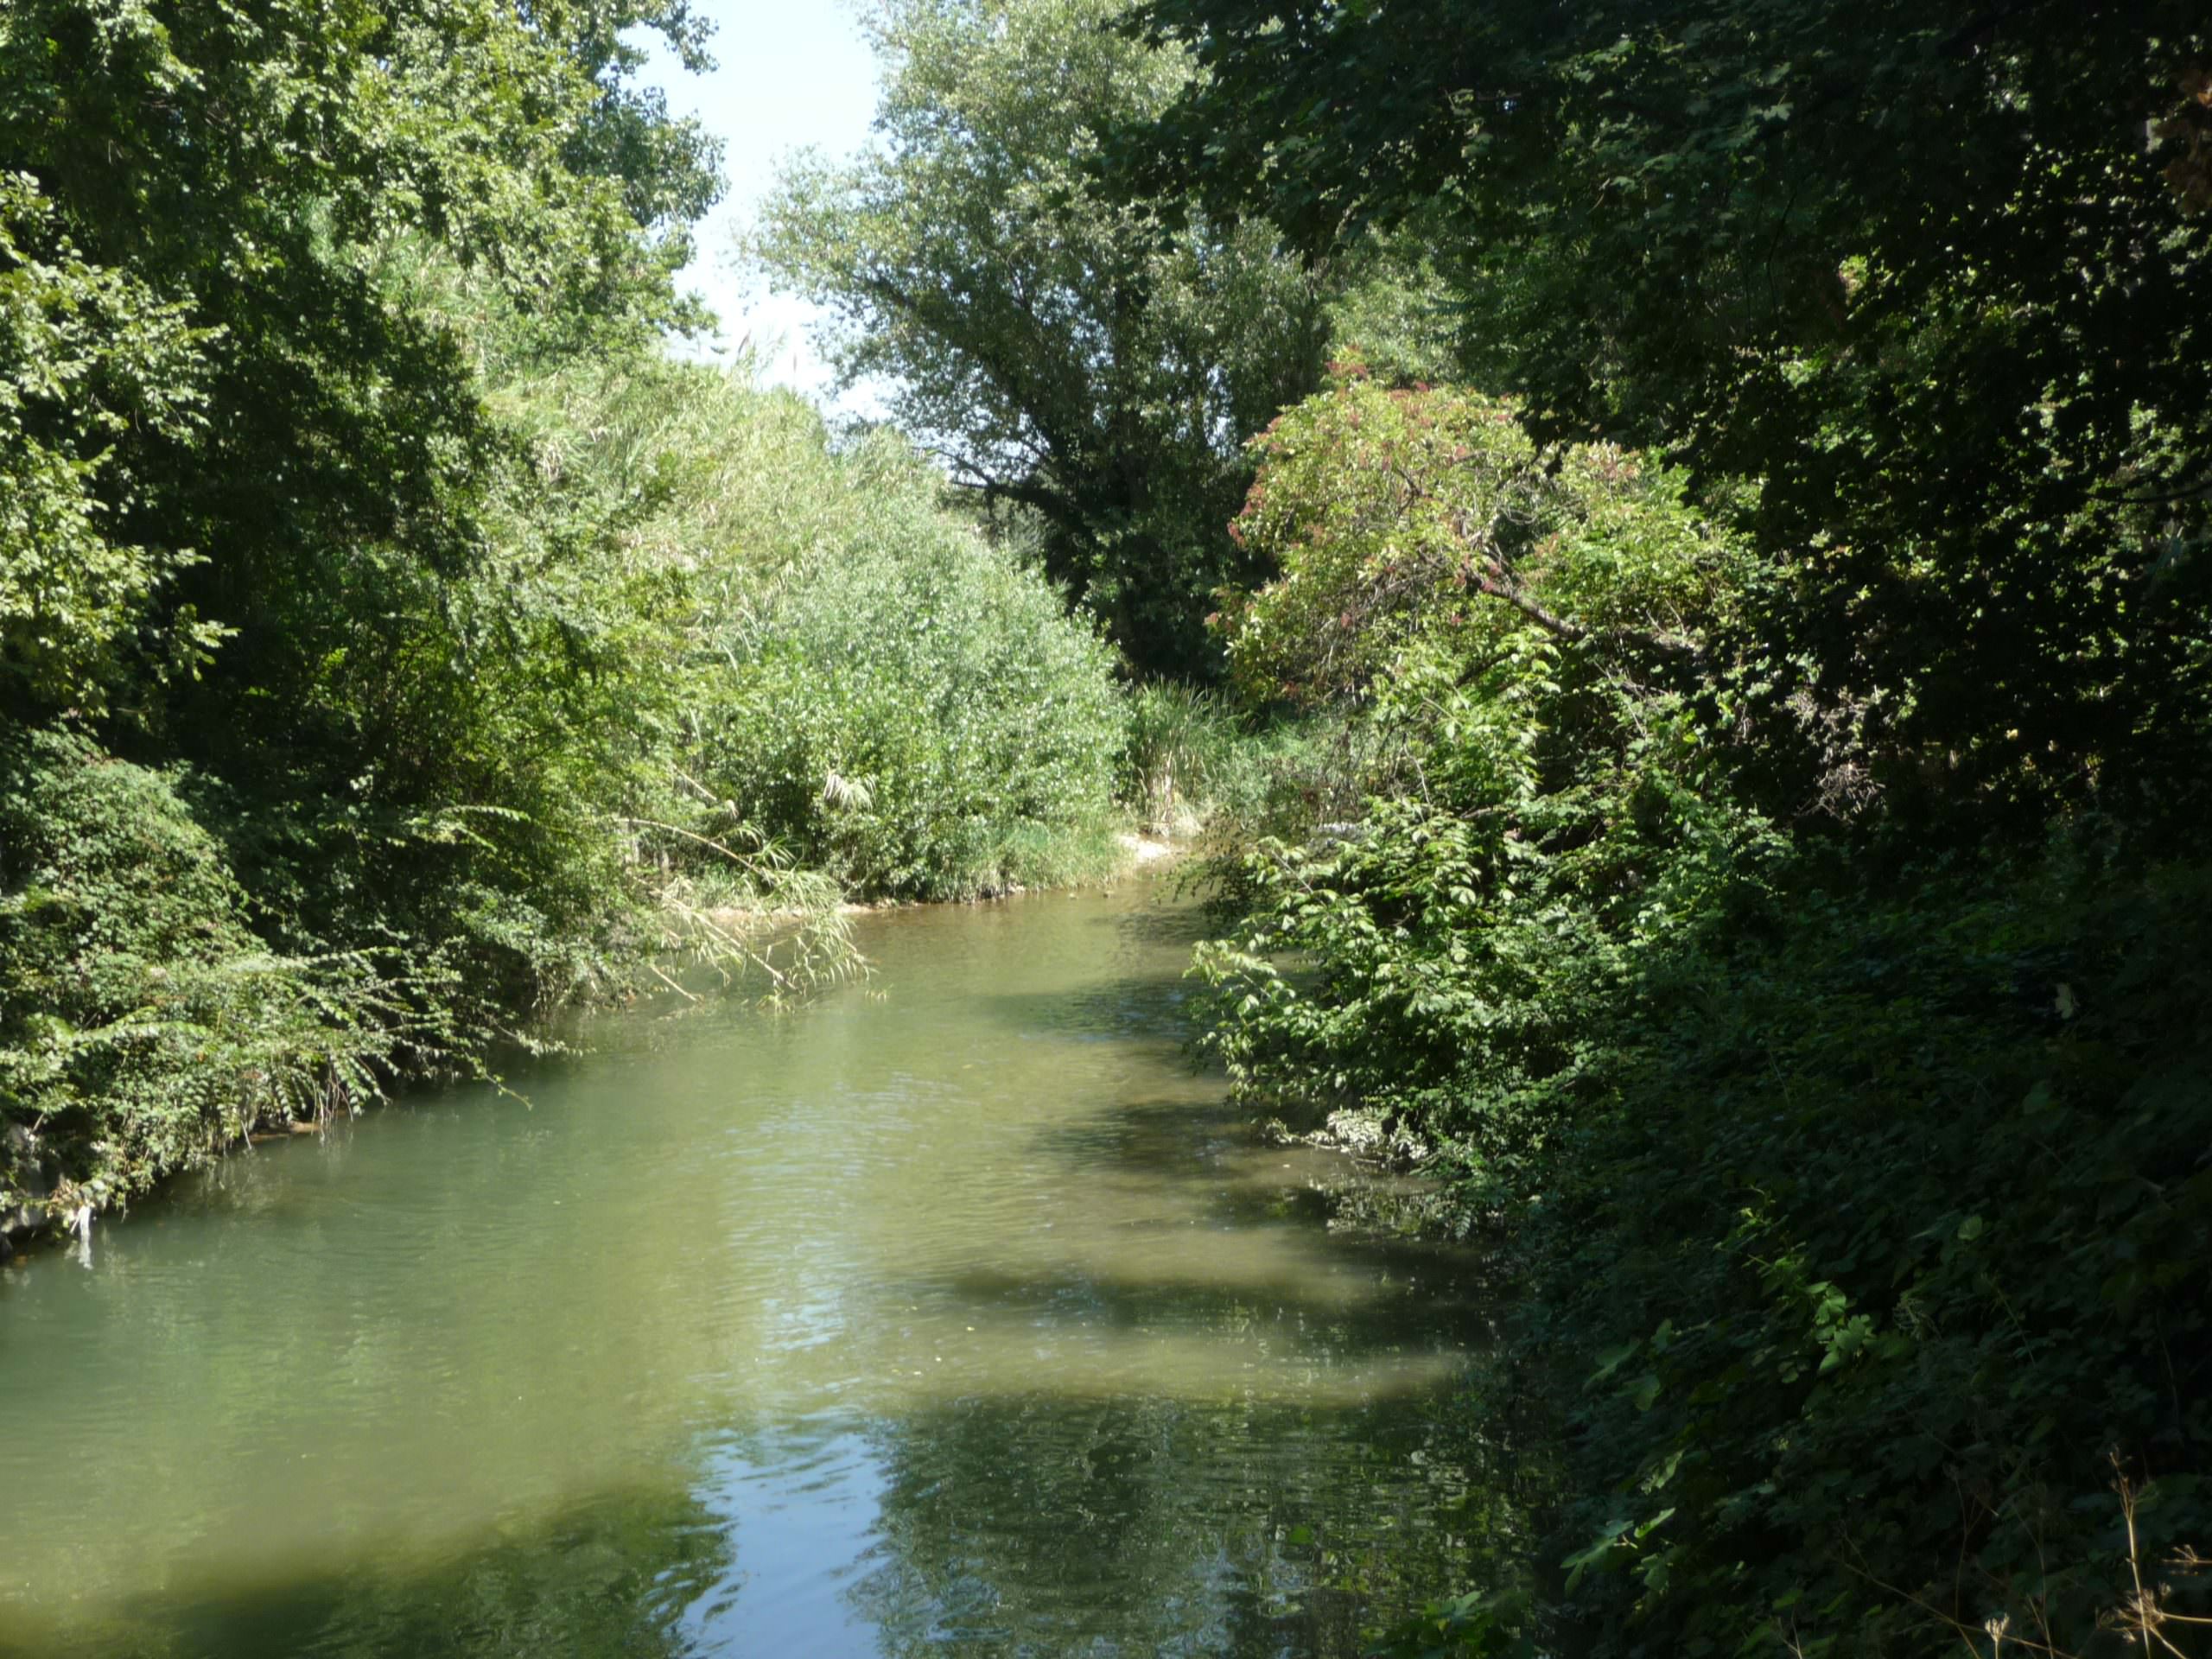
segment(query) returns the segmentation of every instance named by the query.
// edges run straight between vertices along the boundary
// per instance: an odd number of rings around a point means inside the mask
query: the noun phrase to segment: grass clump
[[[1247,709],[1217,690],[1172,681],[1147,683],[1131,692],[1128,734],[1116,767],[1117,791],[1143,828],[1155,834],[1196,842],[1206,851],[1238,850],[1261,837],[1303,836],[1316,825],[1354,815],[1385,757],[1372,741],[1372,730],[1336,709]]]

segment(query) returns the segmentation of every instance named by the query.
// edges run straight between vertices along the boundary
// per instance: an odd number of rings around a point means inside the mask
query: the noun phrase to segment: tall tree
[[[800,160],[766,209],[752,249],[773,278],[831,311],[835,359],[848,383],[880,376],[895,419],[932,445],[957,482],[988,501],[1027,508],[1040,524],[1047,568],[1098,609],[1135,664],[1144,670],[1211,673],[1219,659],[1201,624],[1212,589],[1252,573],[1224,531],[1250,475],[1241,446],[1277,409],[1317,385],[1325,335],[1322,280],[1281,257],[1276,236],[1262,223],[1172,225],[1158,200],[1109,200],[1094,175],[1102,134],[1163,112],[1192,74],[1183,53],[1147,48],[1116,29],[1126,0],[887,0],[870,25],[886,74],[876,145],[851,161]]]
[[[2212,39],[2202,6],[2164,0],[2101,7],[1734,0],[1560,7],[1522,0],[1153,0],[1148,22],[1204,66],[1150,137],[1151,191],[1197,182],[1217,207],[1262,210],[1316,251],[1338,246],[1349,228],[1419,211],[1445,226],[1437,253],[1464,302],[1469,366],[1497,390],[1522,393],[1540,436],[1611,435],[1666,448],[1745,516],[1794,579],[1768,631],[1775,655],[1762,713],[1811,736],[1848,730],[1896,809],[1997,814],[2029,829],[2051,807],[2177,791],[2198,768],[2172,764],[2207,703],[2202,601],[2212,587],[2212,411],[2198,388],[2212,334],[2212,219],[2205,215]]]
[[[715,191],[712,143],[627,82],[637,57],[624,32],[657,28],[695,58],[701,41],[681,0],[517,8],[500,0],[412,0],[393,6],[257,0],[217,8],[163,0],[27,0],[0,13],[0,291],[13,298],[0,325],[0,418],[25,438],[0,467],[0,698],[19,720],[111,709],[111,741],[147,759],[185,758],[245,793],[321,817],[373,798],[385,812],[480,793],[452,725],[472,704],[467,588],[493,563],[485,513],[523,456],[486,407],[477,360],[418,279],[427,267],[462,273],[551,351],[639,342],[683,315],[671,278],[687,254],[687,220]]]

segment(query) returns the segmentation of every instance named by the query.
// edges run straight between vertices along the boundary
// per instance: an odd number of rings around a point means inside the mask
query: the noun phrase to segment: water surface
[[[1224,1109],[1219,1080],[1194,1074],[1179,1046],[1192,917],[1139,887],[868,918],[860,931],[874,976],[780,1017],[721,1001],[594,1020],[589,1054],[518,1079],[526,1101],[475,1087],[421,1096],[330,1135],[242,1154],[67,1253],[50,1250],[0,1275],[0,1652],[45,1655],[1330,1655],[1357,1651],[1362,1625],[1450,1580],[1463,1557],[1467,1496],[1431,1446],[1439,1403],[1477,1328],[1469,1265],[1453,1254],[1332,1227],[1325,1185],[1344,1172],[1320,1154],[1266,1147]]]

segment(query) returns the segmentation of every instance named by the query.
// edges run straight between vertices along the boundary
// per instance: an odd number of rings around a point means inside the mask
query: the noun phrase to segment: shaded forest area
[[[78,1222],[263,1122],[345,1108],[418,1071],[474,1067],[566,1000],[621,991],[678,950],[798,984],[837,965],[836,896],[957,896],[1103,868],[1130,813],[1198,835],[1219,936],[1200,951],[1208,1044],[1255,1116],[1383,1148],[1438,1177],[1439,1218],[1494,1262],[1502,1324],[1465,1455],[1520,1470],[1522,1517],[1478,1529],[1467,1590],[1379,1642],[1394,1653],[1806,1654],[2205,1651],[2212,1172],[2212,871],[2203,854],[2212,717],[2212,32],[2196,7],[1401,0],[889,0],[867,13],[886,77],[874,146],[794,162],[747,238],[762,272],[826,307],[840,370],[887,386],[888,429],[832,432],[803,404],[664,352],[702,321],[672,282],[715,185],[712,145],[637,84],[643,30],[697,61],[707,41],[683,5],[26,3],[0,24],[0,1195]],[[749,909],[817,917],[775,948],[726,918]]]
[[[1246,1094],[1285,1110],[1363,1112],[1453,1172],[1466,1229],[1494,1243],[1510,1299],[1496,1387],[1533,1443],[1559,1447],[1524,1586],[1442,1605],[1403,1650],[1850,1653],[2204,1651],[2208,1340],[2212,1067],[2204,823],[2212,548],[2212,409],[2202,394],[2212,312],[2212,40],[2196,7],[1388,4],[1158,0],[1143,15],[1203,68],[1166,115],[1120,149],[1130,177],[1170,182],[1217,219],[1257,215],[1320,260],[1370,243],[1419,254],[1451,372],[1353,364],[1264,436],[1239,532],[1279,573],[1224,618],[1230,659],[1249,693],[1352,706],[1384,737],[1357,824],[1323,841],[1264,847],[1237,868],[1243,918],[1206,956],[1217,1046]]]

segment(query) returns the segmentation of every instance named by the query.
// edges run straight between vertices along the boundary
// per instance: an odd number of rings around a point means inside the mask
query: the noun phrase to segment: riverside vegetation
[[[493,1043],[536,1040],[552,1007],[636,985],[668,950],[747,964],[785,988],[840,963],[835,900],[845,893],[938,899],[1096,869],[1116,823],[1108,792],[1124,722],[1109,652],[1039,575],[941,505],[935,474],[890,434],[839,447],[811,410],[734,373],[664,361],[661,335],[698,321],[671,285],[714,184],[712,146],[632,82],[643,29],[696,60],[702,35],[681,6],[12,5],[0,20],[0,1209],[78,1224],[262,1124],[347,1109],[410,1073],[482,1067]],[[804,912],[773,947],[725,920],[732,908]]]
[[[1239,918],[1200,963],[1216,999],[1213,1041],[1248,1097],[1285,1112],[1359,1114],[1449,1173],[1462,1227],[1495,1250],[1504,1311],[1494,1430],[1557,1447],[1525,1577],[1504,1571],[1397,1635],[1398,1651],[1825,1654],[2207,1651],[2212,1174],[2212,998],[2202,826],[2211,721],[2212,427],[2195,384],[2212,315],[2212,44],[2201,9],[2152,3],[2087,20],[2029,9],[1772,4],[1553,7],[1155,0],[1144,19],[1201,66],[1172,111],[1119,148],[1132,181],[1192,192],[1195,212],[1260,214],[1321,259],[1372,245],[1427,272],[1458,389],[1345,372],[1268,434],[1239,532],[1278,574],[1224,613],[1231,663],[1251,693],[1348,709],[1382,734],[1367,808],[1345,834],[1264,844],[1234,870]]]
[[[262,1121],[367,1096],[409,1071],[469,1065],[557,1001],[624,987],[664,951],[762,952],[715,919],[731,904],[823,911],[839,890],[943,897],[1098,868],[1120,810],[1204,833],[1218,936],[1198,951],[1210,1046],[1254,1114],[1385,1147],[1433,1173],[1439,1224],[1487,1249],[1502,1326],[1465,1419],[1469,1464],[1517,1458],[1529,1513],[1485,1520],[1461,1592],[1374,1641],[1390,1653],[2196,1653],[2208,1648],[2212,1252],[2212,878],[2201,846],[2212,735],[2211,34],[2178,0],[2100,12],[1740,0],[1664,8],[1266,0],[893,0],[869,13],[886,72],[881,144],[853,163],[798,163],[751,241],[769,275],[828,304],[848,372],[892,375],[899,435],[834,438],[797,403],[658,353],[694,317],[670,281],[713,184],[710,147],[632,83],[638,29],[704,50],[684,8],[38,4],[0,19],[0,669],[5,671],[0,1185],[58,1166],[47,1208],[84,1215]],[[792,982],[836,961],[827,922],[763,964]]]

